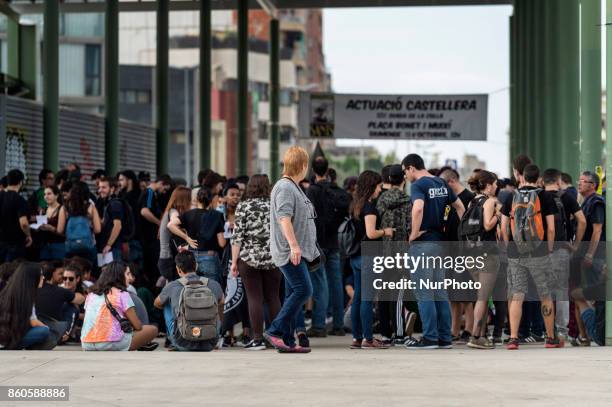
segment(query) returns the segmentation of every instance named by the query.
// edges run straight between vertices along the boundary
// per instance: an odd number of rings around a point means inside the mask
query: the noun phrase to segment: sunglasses
[[[75,277],[63,277],[63,281],[68,281],[73,282],[75,279]]]

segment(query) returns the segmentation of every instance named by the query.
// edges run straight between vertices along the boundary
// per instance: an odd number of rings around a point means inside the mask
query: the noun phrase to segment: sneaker
[[[469,342],[470,339],[472,335],[471,334],[469,331],[464,330],[461,334],[460,337],[460,342],[465,343]]]
[[[157,349],[159,345],[159,343],[155,342],[149,342],[149,343],[139,348],[138,347],[138,351],[153,351]]]
[[[534,340],[536,344],[541,343],[545,343],[546,339],[546,337],[544,336],[531,335],[531,336]]]
[[[405,344],[406,349],[414,350],[434,349],[438,349],[439,346],[437,342],[430,341],[424,338],[423,338],[419,341],[408,343],[408,340]]]
[[[310,343],[308,337],[305,332],[301,332],[297,334],[298,342],[299,346],[306,348],[308,348],[310,347]]]
[[[461,336],[452,336],[452,339],[451,339],[453,343],[457,343],[458,344],[462,342]]]
[[[226,336],[224,337],[223,338],[223,343],[222,347],[226,348],[228,347],[232,347],[234,343],[233,344],[233,340],[230,336]]]
[[[591,343],[590,339],[586,338],[578,337],[572,340],[572,346],[589,347],[591,346]]]
[[[492,349],[495,347],[494,344],[485,337],[482,337],[476,338],[472,336],[467,344],[468,347],[476,349]]]
[[[510,338],[507,343],[506,348],[509,350],[518,350],[519,348],[519,339],[517,338]]]
[[[382,336],[381,342],[388,347],[394,346],[394,342],[391,338],[383,337]]]
[[[564,346],[564,340],[558,337],[554,338],[546,338],[545,343],[545,348],[563,348]]]
[[[404,338],[404,346],[408,347],[409,346],[417,343],[418,341],[417,339],[411,336]]]
[[[490,339],[490,340],[494,345],[499,344],[503,344],[503,341],[501,337],[494,336],[488,339]]]
[[[287,351],[291,348],[289,346],[285,344],[282,338],[266,333],[262,334],[266,340],[276,349],[280,351],[281,350]]]
[[[404,333],[405,331],[405,336],[408,337],[412,336],[412,335],[414,331],[414,327],[417,317],[416,313],[412,312],[409,312],[407,318],[406,316],[405,324],[405,328]]]
[[[362,340],[353,338],[352,342],[350,346],[350,349],[361,349],[361,346]]]
[[[345,336],[346,334],[345,330],[342,328],[335,328],[328,332],[328,335],[335,336]]]
[[[298,353],[303,354],[312,352],[310,347],[304,347],[297,345],[292,347],[288,347],[288,349],[278,349],[278,353]]]
[[[406,337],[394,337],[392,341],[393,345],[404,345],[407,339]]]
[[[380,349],[388,349],[390,346],[377,339],[373,339],[369,341],[365,339],[363,339],[361,345],[361,349],[365,350]]]
[[[444,340],[439,340],[438,343],[438,349],[452,349],[453,347],[452,342],[442,341]]]
[[[306,335],[309,337],[315,337],[322,338],[327,337],[327,333],[325,329],[323,328],[315,328],[313,327],[306,331]]]
[[[244,344],[244,349],[247,350],[264,350],[266,349],[266,345],[263,340],[259,340],[253,339],[245,345]]]

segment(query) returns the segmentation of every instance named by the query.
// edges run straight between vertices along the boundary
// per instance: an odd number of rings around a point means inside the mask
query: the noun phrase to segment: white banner
[[[366,95],[319,93],[304,93],[300,94],[299,109],[299,137],[306,138],[396,139],[457,140],[474,140],[485,141],[487,137],[487,121],[488,95]]]

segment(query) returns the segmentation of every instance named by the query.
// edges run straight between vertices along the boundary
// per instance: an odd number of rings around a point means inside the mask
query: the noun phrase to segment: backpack
[[[565,209],[561,199],[562,194],[558,191],[551,194],[556,205],[558,210],[558,213],[554,215],[555,223],[555,239],[562,242],[569,241],[570,237],[567,234],[567,219],[565,213]]]
[[[196,342],[205,341],[217,338],[217,329],[218,309],[217,298],[208,286],[208,279],[203,277],[197,280],[188,280],[185,276],[178,280],[183,286],[180,296],[175,329],[181,338],[188,341]]]
[[[538,194],[542,189],[536,189],[528,190],[520,189],[514,192],[510,217],[510,227],[512,236],[517,249],[520,254],[530,253],[536,250],[544,240],[544,230],[540,199]]]
[[[321,189],[318,198],[319,207],[323,209],[318,215],[320,218],[317,222],[318,232],[319,237],[324,239],[330,231],[337,231],[340,225],[348,215],[348,211],[351,203],[351,196],[345,191],[336,186],[326,182],[322,184],[314,184],[312,187]],[[309,200],[312,195],[308,194]]]
[[[338,243],[340,255],[345,258],[347,258],[355,255],[359,252],[360,248],[361,241],[357,239],[355,225],[351,216],[347,216],[344,220],[340,225],[338,229]]]
[[[469,204],[467,209],[460,220],[458,231],[459,240],[466,242],[467,248],[472,248],[480,246],[485,237],[484,218],[484,204],[487,199],[486,195],[473,199]]]
[[[135,222],[132,209],[128,202],[121,198],[112,198],[104,209],[104,213],[102,217],[104,219],[106,215],[107,208],[113,201],[117,201],[121,203],[123,211],[123,216],[121,233],[126,242],[134,237],[135,233]]]
[[[65,234],[66,238],[65,243],[67,253],[86,252],[93,250],[96,247],[91,229],[91,224],[89,220],[86,216],[70,216],[67,221]]]

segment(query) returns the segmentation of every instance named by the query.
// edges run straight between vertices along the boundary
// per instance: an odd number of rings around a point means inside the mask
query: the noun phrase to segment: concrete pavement
[[[387,350],[348,350],[349,336],[313,340],[313,353],[304,355],[278,354],[274,351],[246,351],[236,348],[208,353],[151,352],[109,353],[83,352],[74,347],[66,347],[50,352],[0,352],[0,386],[15,385],[70,385],[70,402],[45,403],[23,402],[13,404],[0,402],[0,406],[10,405],[25,406],[41,405],[76,406],[237,406],[247,405],[284,406],[294,405],[321,406],[355,405],[360,406],[555,406],[612,406],[612,349],[603,347],[554,349],[549,350],[537,345],[522,346],[519,351],[507,351],[501,348],[489,351],[480,351],[458,346],[451,350],[411,351],[398,347]]]

